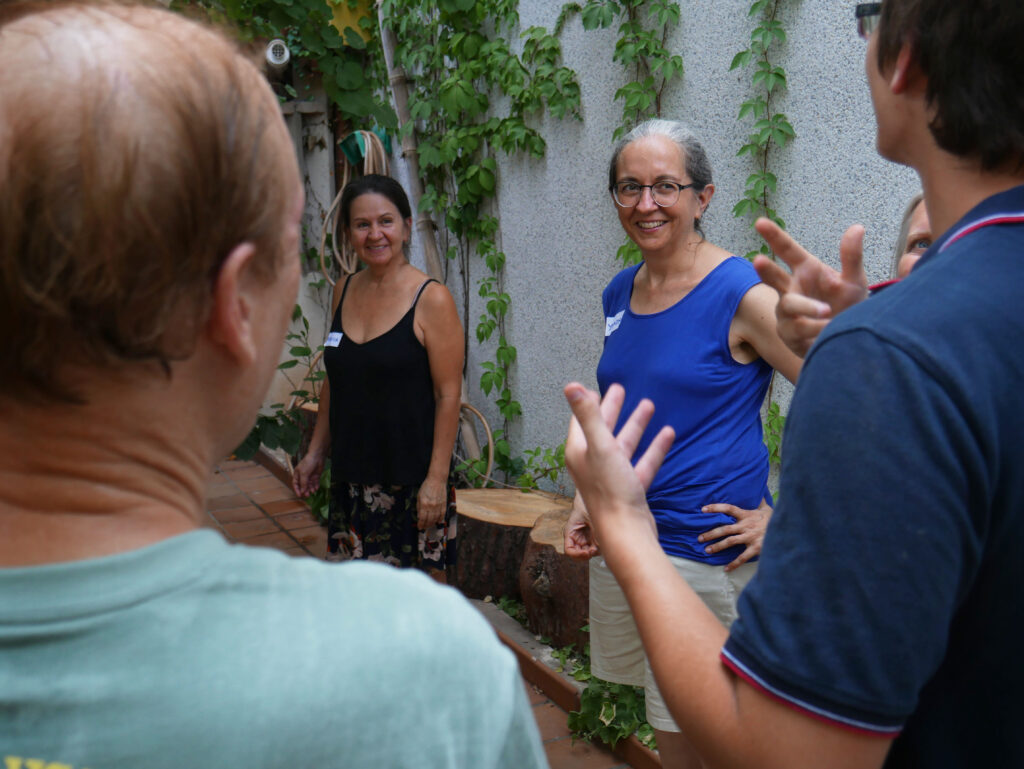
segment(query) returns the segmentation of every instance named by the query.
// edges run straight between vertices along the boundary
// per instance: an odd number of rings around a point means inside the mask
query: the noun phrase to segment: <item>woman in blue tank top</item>
[[[653,435],[666,423],[674,428],[676,439],[648,492],[648,503],[656,519],[661,545],[684,577],[727,626],[734,619],[737,594],[753,574],[770,512],[767,450],[763,442],[760,412],[773,367],[794,382],[802,363],[776,335],[775,306],[778,294],[759,280],[750,263],[705,240],[699,223],[714,193],[710,165],[702,147],[680,122],[653,119],[637,127],[617,145],[610,165],[609,188],[621,225],[643,254],[642,264],[621,271],[604,290],[605,344],[596,375],[603,395],[613,382],[624,386],[627,400],[622,409],[623,421],[643,397],[653,400],[656,411],[636,455],[642,455]],[[697,756],[672,720],[657,691],[625,600],[602,558],[592,558],[590,579],[592,672],[602,679],[646,687],[648,713],[666,769],[701,766]],[[590,532],[579,496],[566,529],[566,553],[587,559],[599,554]]]
[[[397,181],[382,175],[366,175],[348,184],[342,194],[340,207],[345,233],[364,269],[336,282],[332,306],[332,324],[323,350],[327,379],[321,393],[317,422],[306,454],[294,470],[293,488],[302,497],[317,489],[328,446],[332,460],[328,532],[328,559],[378,559],[397,566],[442,571],[453,564],[455,521],[454,493],[448,478],[460,407],[464,334],[449,290],[409,264],[403,249],[411,234],[411,208],[406,194]]]

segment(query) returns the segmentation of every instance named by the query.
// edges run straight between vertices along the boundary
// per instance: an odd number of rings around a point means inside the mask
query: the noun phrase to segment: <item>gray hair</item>
[[[917,207],[923,200],[923,192],[918,192],[909,201],[903,215],[900,229],[896,240],[894,246],[891,262],[890,277],[894,279],[897,275],[898,263],[905,252],[906,242],[909,235],[910,223],[914,212]]]
[[[662,136],[669,139],[678,146],[684,157],[685,171],[695,185],[695,190],[700,191],[712,183],[712,168],[702,144],[682,121],[659,119],[650,119],[636,126],[615,145],[609,168],[609,192],[613,188],[617,180],[617,162],[623,150],[629,145],[638,140],[655,136]],[[695,228],[703,235],[698,217],[695,221]]]

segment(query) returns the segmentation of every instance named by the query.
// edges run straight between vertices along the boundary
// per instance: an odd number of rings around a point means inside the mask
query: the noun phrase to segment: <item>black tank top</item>
[[[430,463],[433,443],[435,399],[427,352],[414,333],[415,308],[424,289],[434,279],[429,279],[421,285],[409,310],[390,330],[359,345],[345,335],[341,319],[344,300],[350,280],[346,280],[324,352],[324,361],[330,389],[330,417],[333,481],[365,484],[418,485],[425,479]]]

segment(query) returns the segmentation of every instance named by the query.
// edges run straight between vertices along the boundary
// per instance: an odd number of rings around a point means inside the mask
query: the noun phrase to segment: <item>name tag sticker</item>
[[[325,347],[337,347],[340,343],[343,337],[342,332],[330,332],[327,337],[325,343]]]
[[[619,328],[624,314],[624,309],[613,316],[607,317],[606,318],[605,338],[609,336]]]

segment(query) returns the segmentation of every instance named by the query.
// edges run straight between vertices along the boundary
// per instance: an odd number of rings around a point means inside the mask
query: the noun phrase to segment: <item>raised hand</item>
[[[791,268],[791,273],[762,254],[754,259],[754,265],[761,279],[779,293],[780,299],[776,309],[778,335],[795,354],[803,357],[828,322],[842,311],[866,298],[868,294],[867,281],[863,266],[863,245],[864,227],[856,224],[847,229],[840,242],[841,272],[826,265],[803,248],[774,222],[762,217],[754,225],[779,258]]]
[[[616,436],[611,432],[624,401],[624,390],[618,385],[611,386],[602,402],[599,395],[577,383],[571,383],[565,387],[565,394],[574,415],[571,422],[566,447],[566,464],[586,507],[597,542],[606,556],[624,534],[637,531],[637,526],[656,536],[653,518],[646,503],[645,494],[674,439],[674,431],[669,427],[663,427],[634,467],[631,459],[654,411],[654,405],[648,400],[642,400]]]

